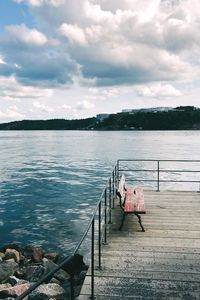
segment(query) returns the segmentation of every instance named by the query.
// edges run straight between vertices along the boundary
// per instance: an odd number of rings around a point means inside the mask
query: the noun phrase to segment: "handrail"
[[[115,165],[110,177],[107,181],[98,201],[93,211],[92,215],[84,233],[75,248],[72,254],[64,259],[55,269],[51,271],[34,284],[16,299],[21,300],[27,296],[43,283],[51,279],[55,273],[59,271],[80,249],[83,242],[86,238],[91,229],[91,294],[90,299],[95,299],[94,292],[95,294],[94,285],[94,256],[95,224],[97,214],[98,216],[98,267],[101,271],[101,255],[102,237],[104,237],[104,243],[107,244],[107,225],[112,222],[112,210],[114,207],[114,199],[116,195],[116,188],[119,180],[120,172],[137,172],[137,174],[140,172],[152,172],[157,173],[157,179],[129,179],[129,181],[152,182],[157,182],[157,191],[160,191],[160,183],[165,182],[186,182],[199,183],[199,190],[200,188],[200,180],[172,180],[162,179],[161,176],[162,173],[179,173],[200,173],[200,171],[196,170],[181,170],[165,169],[161,168],[162,162],[169,162],[200,163],[200,160],[166,160],[144,159],[118,159],[116,165]],[[156,169],[126,169],[120,168],[120,163],[123,162],[156,162]],[[73,280],[71,280],[71,300],[75,299],[73,283]],[[104,214],[102,219],[102,213]]]
[[[154,161],[167,162],[200,162],[200,160],[186,160],[176,159],[178,160],[174,159],[119,159],[116,161],[145,161],[145,162],[149,161],[153,161],[156,162]]]
[[[102,220],[101,215],[101,208],[102,200],[105,199],[104,210],[105,214],[104,219],[104,242],[107,243],[107,229],[106,227],[108,223],[107,220],[107,212],[109,212],[109,222],[111,222],[111,197],[115,198],[114,197],[115,192],[116,176],[116,166],[115,166],[109,178],[106,183],[98,202],[95,207],[92,215],[84,233],[81,238],[74,250],[72,254],[63,259],[61,263],[56,267],[27,289],[27,290],[15,299],[21,300],[32,293],[35,289],[52,278],[54,274],[58,272],[63,266],[67,264],[78,251],[86,237],[90,229],[92,230],[91,249],[92,274],[91,279],[91,299],[94,299],[94,241],[95,219],[98,211],[99,215],[99,230],[98,234],[99,238],[99,269],[101,269],[101,247],[102,239],[100,238],[102,235],[102,228],[101,224]],[[75,299],[73,286],[71,286],[71,300]],[[107,191],[109,188],[109,211],[107,208]],[[73,282],[71,279],[71,283]]]
[[[200,170],[182,169],[171,169],[164,167],[160,166],[164,163],[200,163],[200,160],[195,160],[177,159],[179,160],[171,159],[120,159],[117,162],[118,168],[118,172],[126,172],[149,173],[153,173],[157,174],[157,178],[153,179],[152,178],[148,179],[145,178],[129,179],[129,181],[142,182],[157,182],[157,191],[160,191],[160,183],[199,183],[199,192],[200,190],[200,177],[198,180],[168,179],[162,179],[162,175],[165,173],[167,174],[180,175],[181,173],[190,174],[188,173],[200,174]],[[149,168],[151,169],[147,169],[146,167],[142,169],[138,169],[138,167],[134,169],[133,168],[120,166],[121,165],[119,164],[124,162],[137,162],[152,163],[152,162],[156,163],[155,169]]]

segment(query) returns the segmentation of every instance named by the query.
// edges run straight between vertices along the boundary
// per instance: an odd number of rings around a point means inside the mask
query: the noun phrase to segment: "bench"
[[[123,216],[121,224],[119,230],[121,230],[123,226],[124,221],[127,214],[135,214],[138,218],[139,223],[141,228],[144,233],[146,231],[145,230],[142,224],[142,222],[140,214],[144,214],[146,213],[143,192],[141,187],[131,188],[133,187],[126,187],[125,181],[125,177],[123,174],[120,178],[118,186],[116,193],[120,200],[120,206],[123,211]]]

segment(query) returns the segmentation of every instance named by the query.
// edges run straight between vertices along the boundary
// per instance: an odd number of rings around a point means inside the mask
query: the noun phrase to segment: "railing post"
[[[112,189],[111,182],[111,178],[110,176],[109,183],[109,222],[107,223],[111,224],[112,210],[111,212],[112,206]]]
[[[107,187],[105,190],[104,201],[105,199],[104,210],[104,242],[106,245],[107,241]]]
[[[115,187],[116,187],[118,182],[117,181],[117,165],[115,165],[115,172],[114,170],[115,174]]]
[[[71,300],[74,300],[74,275],[71,275],[70,278],[70,288],[71,296]]]
[[[112,207],[114,210],[114,204],[115,190],[115,178],[114,171],[113,169],[112,176],[112,201],[113,199],[112,203]]]
[[[119,160],[117,160],[117,184],[119,181]]]
[[[157,164],[157,192],[161,191],[160,190],[160,162],[158,159]]]
[[[98,268],[101,269],[101,202],[100,200],[99,207],[99,214],[98,229],[98,246],[99,250],[98,253],[99,251],[98,256],[99,254],[98,261]]]
[[[95,299],[94,294],[94,237],[95,221],[95,217],[92,222],[92,227],[91,242],[91,294],[90,299]]]

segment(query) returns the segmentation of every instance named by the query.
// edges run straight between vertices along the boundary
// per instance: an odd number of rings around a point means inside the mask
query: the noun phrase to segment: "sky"
[[[174,107],[182,105],[189,105],[200,106],[200,0],[67,0],[0,0],[0,123],[16,120],[29,119],[42,119],[63,118],[67,119],[91,117],[101,113],[114,113],[119,112],[123,109],[133,109],[145,107]]]

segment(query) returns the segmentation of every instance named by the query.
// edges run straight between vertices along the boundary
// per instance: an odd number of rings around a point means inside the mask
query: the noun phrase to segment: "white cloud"
[[[69,110],[68,115],[77,113],[82,116],[89,114],[89,109],[93,112],[98,108],[104,111],[105,101],[100,101],[107,99],[106,108],[111,111],[120,109],[129,104],[128,97],[135,101],[144,101],[148,98],[148,103],[155,101],[156,105],[162,98],[172,103],[172,99],[180,103],[181,99],[192,96],[184,94],[186,85],[200,77],[200,34],[199,29],[200,19],[199,15],[200,5],[199,0],[108,0],[15,0],[15,2],[28,4],[32,16],[34,16],[33,24],[37,24],[37,28],[31,29],[24,25],[15,25],[7,26],[6,34],[0,36],[0,74],[10,77],[11,73],[17,81],[12,92],[12,86],[7,85],[6,89],[0,89],[0,94],[5,98],[34,98],[45,97],[52,93],[52,87],[58,89],[71,85],[72,99],[69,92],[66,105],[65,103],[66,95],[62,94],[62,101],[58,100],[58,105],[54,112]],[[55,108],[47,102],[40,107],[35,107],[35,111],[41,109],[46,109],[44,105]],[[80,89],[81,85],[84,92],[76,95],[72,90]],[[195,85],[194,90],[195,98],[199,99],[196,95],[197,88]],[[76,105],[77,99],[82,99]],[[137,105],[142,107],[143,103]]]
[[[72,44],[78,44],[82,46],[83,46],[87,45],[87,41],[83,30],[78,26],[76,25],[72,25],[64,23],[64,25],[63,23],[59,29],[59,32],[64,36],[68,38],[69,42]]]
[[[6,63],[3,58],[3,57],[0,56],[0,64],[6,64]]]
[[[61,109],[70,110],[72,109],[72,106],[64,104],[65,105],[62,105]]]
[[[47,105],[43,104],[39,103],[41,102],[36,101],[32,103],[33,107],[34,107],[38,109],[43,112],[47,112],[50,113],[54,111],[55,110],[51,107]]]
[[[85,1],[83,6],[86,18],[87,18],[95,22],[95,23],[102,22],[113,17],[113,16],[112,12],[106,10],[102,10],[100,5],[98,4],[94,4],[89,1]]]
[[[54,3],[46,0],[34,0],[42,6],[34,11],[39,21],[43,25],[45,24],[48,35],[48,41],[59,33],[60,37],[60,48],[65,50],[78,65],[81,66],[80,71],[82,75],[80,82],[89,84],[92,82],[100,86],[111,86],[123,84],[135,84],[156,81],[174,81],[191,78],[197,75],[193,61],[194,54],[200,43],[199,24],[199,17],[192,7],[199,7],[197,0],[191,0],[192,4],[189,7],[189,0],[179,1],[171,1],[155,0],[147,2],[146,0],[137,1],[135,0],[112,0],[108,1],[102,0],[80,0],[66,1],[59,6],[59,1]],[[53,11],[51,5],[57,5]],[[44,7],[42,4],[51,4]],[[61,38],[66,36],[66,40]]]
[[[107,89],[103,90],[103,92],[102,93],[108,97],[113,97],[114,96],[115,97],[120,95],[120,89],[116,88],[110,88],[112,89]]]
[[[31,6],[39,7],[43,5],[48,5],[56,7],[63,5],[65,2],[65,0],[14,0],[15,2],[20,3],[24,2],[25,3],[29,4]]]
[[[8,109],[3,111],[1,109],[0,114],[0,118],[4,120],[19,120],[25,118],[25,116],[26,115],[22,114],[15,109],[11,108]]]
[[[75,107],[75,109],[80,110],[89,110],[93,108],[94,106],[95,105],[85,100],[82,101],[79,101]]]
[[[49,89],[45,89],[29,86],[23,86],[22,84],[18,83],[15,77],[14,76],[8,77],[0,76],[0,97],[4,99],[12,100],[19,99],[28,99],[35,98],[48,97],[52,96],[53,92],[53,91]]]
[[[47,42],[48,40],[46,36],[42,33],[35,29],[30,29],[23,24],[21,25],[12,25],[6,26],[6,31],[9,36],[11,36],[14,40],[25,43],[25,44],[37,46],[44,46]]]
[[[159,83],[155,84],[143,86],[140,86],[135,89],[138,94],[138,95],[148,97],[162,98],[169,97],[176,97],[181,95],[181,92],[171,85],[169,84],[162,84]]]

